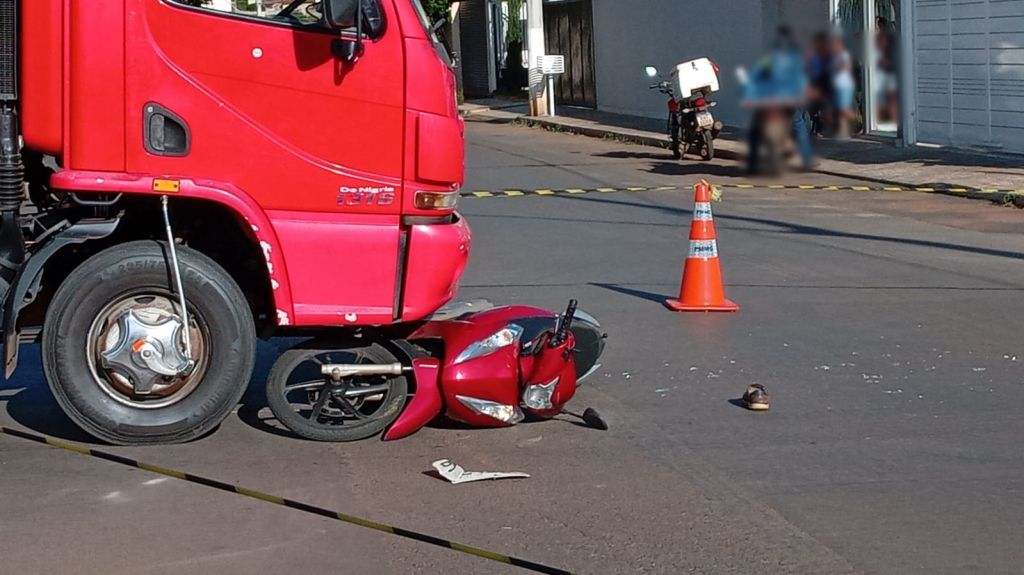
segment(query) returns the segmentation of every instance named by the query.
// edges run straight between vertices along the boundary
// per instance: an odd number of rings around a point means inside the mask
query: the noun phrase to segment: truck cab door
[[[322,24],[319,0],[234,2],[229,0],[126,0],[128,142],[128,171],[180,175],[226,183],[252,198],[269,216],[285,259],[295,315],[280,322],[301,325],[386,323],[392,321],[398,272],[404,121],[404,59],[401,39],[391,0],[377,0],[389,27],[379,38],[365,40],[363,56],[355,64],[335,57],[331,49],[343,34]],[[162,149],[153,134],[164,133]]]

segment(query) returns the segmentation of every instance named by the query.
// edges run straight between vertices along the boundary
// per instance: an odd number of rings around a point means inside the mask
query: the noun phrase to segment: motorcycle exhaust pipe
[[[329,376],[335,381],[339,381],[344,378],[356,376],[383,375],[391,375],[395,376],[403,374],[406,370],[402,364],[397,362],[389,364],[325,364],[321,366],[321,371],[322,375]]]

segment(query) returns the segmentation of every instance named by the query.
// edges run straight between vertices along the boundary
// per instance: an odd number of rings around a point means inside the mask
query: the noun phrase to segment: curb
[[[667,136],[653,136],[637,131],[605,128],[594,126],[579,126],[542,118],[522,116],[516,121],[531,127],[539,127],[574,134],[604,139],[611,139],[646,146],[667,149],[669,144]],[[716,158],[739,161],[745,159],[745,155],[735,150],[716,146],[715,153]]]
[[[655,136],[645,132],[605,127],[598,125],[576,125],[542,117],[530,117],[522,114],[484,108],[475,110],[465,110],[460,113],[468,121],[477,121],[499,124],[519,124],[531,127],[603,139],[609,139],[651,147],[668,149],[668,136]],[[991,191],[964,186],[965,192],[956,192],[940,189],[934,190],[935,194],[986,200],[999,205],[1010,205],[1024,209],[1024,190],[1011,191],[1001,190]],[[924,186],[903,181],[867,178],[857,175],[818,169],[812,172],[821,174],[907,188],[915,188]],[[720,146],[715,149],[715,158],[737,161],[746,160],[746,153]]]

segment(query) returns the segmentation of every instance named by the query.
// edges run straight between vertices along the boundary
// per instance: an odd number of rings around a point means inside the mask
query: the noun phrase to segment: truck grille
[[[17,0],[0,0],[0,101],[15,101],[17,97]]]

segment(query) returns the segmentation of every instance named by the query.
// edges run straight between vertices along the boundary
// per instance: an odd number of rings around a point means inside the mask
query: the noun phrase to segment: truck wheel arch
[[[51,184],[53,188],[71,191],[105,193],[125,193],[136,197],[168,195],[171,199],[172,218],[176,198],[202,200],[208,201],[225,208],[241,222],[259,247],[264,259],[275,312],[275,324],[281,326],[290,325],[293,314],[293,302],[286,265],[277,235],[268,217],[256,201],[234,184],[215,180],[162,177],[147,175],[66,170],[52,175]]]
[[[286,270],[276,235],[268,218],[251,199],[235,190],[230,191],[191,184],[172,196],[171,213],[175,234],[222,266],[246,291],[259,335],[269,335],[276,326],[290,325],[292,303]],[[136,194],[134,189],[102,189],[103,193],[125,192],[126,209],[116,217],[108,220],[84,220],[56,232],[35,248],[23,269],[15,279],[3,303],[5,375],[8,379],[17,367],[20,331],[16,328],[22,311],[32,306],[48,271],[56,271],[62,276],[57,283],[86,259],[92,249],[141,238],[147,227],[159,237],[163,235],[163,225],[156,226],[159,194],[152,192],[152,183],[147,194]],[[204,230],[186,225],[197,212],[214,225]],[[84,247],[84,255],[62,262],[74,246]],[[96,190],[82,189],[81,180],[75,177],[77,192],[84,194]],[[154,211],[141,217],[139,205]],[[225,226],[228,222],[236,223],[234,231]],[[54,174],[54,180],[67,172]],[[236,247],[235,253],[224,253]],[[211,247],[218,246],[220,254]]]

